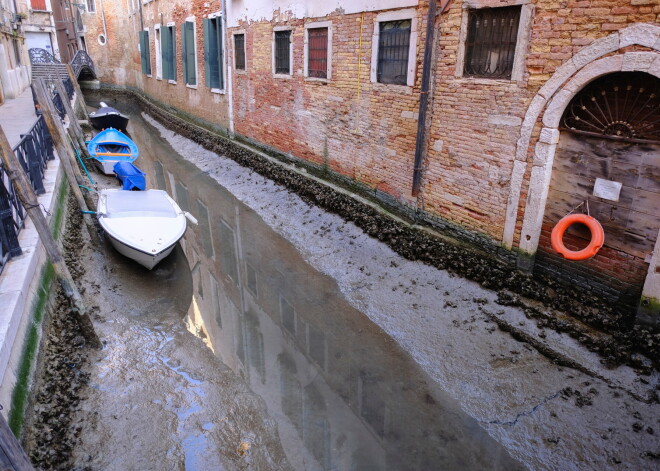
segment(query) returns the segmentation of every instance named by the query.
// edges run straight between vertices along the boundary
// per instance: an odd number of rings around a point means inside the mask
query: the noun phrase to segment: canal
[[[333,251],[343,248],[333,234],[349,230],[344,224],[330,224],[309,230],[326,243],[325,253],[304,257],[291,241],[304,235],[277,231],[277,213],[268,222],[209,175],[213,161],[188,162],[199,149],[191,142],[176,136],[177,150],[161,135],[168,131],[127,102],[112,103],[131,117],[129,129],[142,154],[136,163],[148,176],[148,187],[164,189],[197,218],[198,226],[190,226],[178,249],[151,272],[115,252],[107,242],[102,251],[89,252],[89,292],[101,308],[95,319],[105,349],[93,355],[90,364],[90,387],[73,421],[80,430],[74,457],[75,469],[175,469],[198,470],[243,469],[278,470],[438,470],[525,469],[418,366],[385,331],[359,309],[360,301],[349,302],[334,279],[314,268],[308,261],[315,257],[333,257]],[[375,284],[383,281],[368,265],[336,266],[336,270],[370,276]],[[368,254],[373,263],[395,267],[399,258],[388,252]],[[388,302],[405,296],[414,280],[394,286]],[[322,211],[308,206],[300,230]],[[254,174],[254,184],[267,185],[260,176]],[[273,199],[285,190],[273,188]],[[348,237],[346,251],[355,243]]]

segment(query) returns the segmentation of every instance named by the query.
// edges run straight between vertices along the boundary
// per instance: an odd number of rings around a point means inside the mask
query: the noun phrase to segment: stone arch
[[[523,215],[523,223],[519,247],[523,253],[534,254],[537,250],[556,146],[559,138],[558,125],[564,110],[570,101],[585,85],[608,73],[642,71],[660,78],[660,55],[656,51],[660,51],[660,26],[651,24],[635,24],[594,42],[580,51],[564,64],[558,68],[533,99],[527,111],[520,131],[512,173],[502,245],[512,249],[523,179],[528,166],[527,153],[535,126],[542,111],[542,129],[534,150],[528,195]],[[640,45],[656,50],[651,52],[629,52],[618,55],[602,57],[629,45]]]

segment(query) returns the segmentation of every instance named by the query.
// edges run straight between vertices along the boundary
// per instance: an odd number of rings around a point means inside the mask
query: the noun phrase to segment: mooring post
[[[66,66],[68,74],[74,88],[76,95],[76,100],[83,114],[83,118],[89,122],[89,116],[86,108],[86,104],[83,98],[82,92],[79,84],[73,72],[71,65],[67,64]]]
[[[52,139],[61,161],[71,188],[80,209],[83,213],[83,219],[88,229],[89,234],[95,244],[99,242],[97,233],[91,215],[83,211],[89,211],[79,185],[84,184],[78,165],[75,161],[75,151],[69,143],[65,132],[59,117],[56,113],[52,101],[47,92],[44,80],[39,78],[35,84],[35,92]],[[79,176],[75,173],[78,171]]]
[[[58,277],[64,293],[80,316],[81,328],[88,342],[95,347],[100,347],[101,343],[94,330],[92,323],[81,296],[65,263],[57,244],[51,233],[50,228],[42,212],[36,195],[17,158],[11,148],[4,132],[0,127],[0,147],[3,164],[21,202],[26,210],[38,233],[42,243]]]
[[[0,413],[0,469],[4,470],[21,471],[35,471],[27,455],[17,439],[12,432],[3,416]]]

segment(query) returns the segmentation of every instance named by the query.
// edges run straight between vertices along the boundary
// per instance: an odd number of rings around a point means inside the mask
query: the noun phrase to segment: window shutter
[[[142,73],[144,74],[148,73],[146,71],[145,49],[144,31],[140,31],[139,33],[139,37],[140,51],[141,61]]]
[[[161,29],[161,40],[162,78],[168,81],[170,68],[169,63],[169,28],[166,27]]]
[[[218,17],[217,20],[217,36],[218,64],[218,74],[219,88],[224,90],[224,73],[223,75],[224,67],[224,57],[223,44],[222,37],[223,39],[222,22],[222,18]]]
[[[212,88],[211,85],[210,60],[209,62],[210,54],[210,19],[204,19],[203,22],[204,48],[204,60],[205,78],[205,82],[208,88]]]
[[[187,83],[191,85],[196,85],[196,75],[195,50],[196,48],[194,30],[194,23],[188,22],[184,24],[186,24],[185,36],[186,35],[184,44],[188,45],[187,46],[187,51],[184,55],[186,61],[188,73],[187,78]]]
[[[187,28],[188,30],[188,22],[184,22],[181,26],[182,48],[182,57],[183,71],[184,81],[187,85],[189,82],[189,70],[187,57],[188,41]]]
[[[171,26],[170,30],[171,34],[170,42],[171,48],[171,80],[176,81],[177,76],[176,67],[176,39],[175,28]]]

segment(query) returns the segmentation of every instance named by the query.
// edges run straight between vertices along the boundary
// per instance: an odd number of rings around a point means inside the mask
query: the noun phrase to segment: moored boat
[[[129,118],[121,113],[116,109],[109,106],[103,102],[100,102],[101,107],[96,111],[89,114],[90,119],[92,126],[99,130],[111,128],[117,129],[125,133],[126,131]]]
[[[97,211],[99,223],[117,251],[150,270],[171,253],[177,243],[183,236],[187,226],[186,219],[187,215],[165,191],[152,189],[145,191],[130,191],[115,189],[100,190]]]
[[[103,173],[107,175],[114,175],[114,165],[119,161],[132,162],[138,157],[139,153],[137,145],[127,136],[121,132],[115,129],[106,129],[98,134],[89,142],[88,147],[89,154],[96,162]]]

